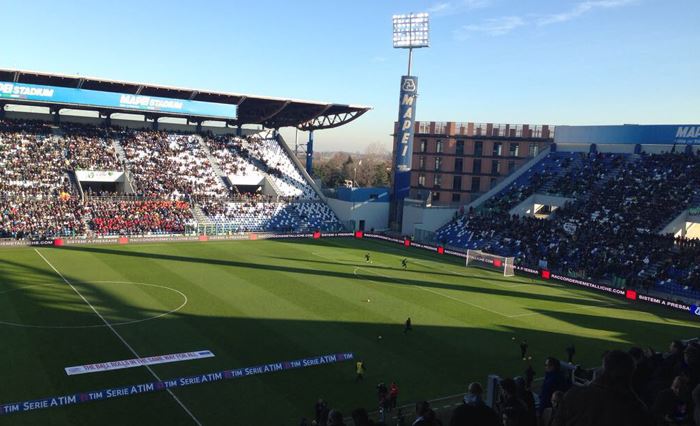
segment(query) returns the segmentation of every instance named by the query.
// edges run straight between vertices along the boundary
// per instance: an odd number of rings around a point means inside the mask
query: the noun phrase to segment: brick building
[[[412,161],[410,198],[423,200],[432,199],[432,204],[465,204],[478,197],[551,144],[554,137],[554,127],[546,125],[517,125],[482,123],[430,122],[416,122]]]

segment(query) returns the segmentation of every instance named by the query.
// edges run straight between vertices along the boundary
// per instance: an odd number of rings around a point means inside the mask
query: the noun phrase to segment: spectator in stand
[[[525,376],[526,388],[528,389],[532,389],[532,384],[534,380],[535,374],[535,372],[533,368],[531,363],[528,363],[528,366],[525,372]]]
[[[637,396],[631,387],[635,364],[631,356],[625,352],[614,350],[606,354],[603,361],[602,374],[593,381],[590,385],[572,388],[565,395],[558,410],[555,414],[554,426],[652,426],[653,422],[649,411],[646,406]]]
[[[545,409],[542,414],[541,421],[541,426],[552,426],[561,401],[565,393],[561,391],[555,391],[552,395],[551,402],[551,406]]]
[[[539,409],[540,415],[546,408],[550,407],[552,394],[557,391],[566,391],[570,384],[561,370],[561,365],[559,359],[552,357],[548,357],[545,361],[545,374],[539,397],[540,404]]]
[[[688,386],[691,390],[698,384],[700,384],[700,348],[697,342],[690,342],[686,347],[684,351],[684,358],[683,362],[682,375],[688,379]]]
[[[315,421],[317,424],[321,424],[322,419],[324,418],[324,413],[327,418],[328,406],[327,408],[327,403],[321,398],[319,398],[315,404],[314,408],[315,412]]]
[[[535,399],[533,394],[526,386],[526,382],[524,378],[520,376],[514,378],[516,386],[516,392],[517,398],[525,404],[526,409],[526,413],[523,426],[537,426],[537,415]]]
[[[653,402],[650,395],[649,386],[654,369],[653,360],[653,354],[648,355],[641,348],[633,347],[628,352],[632,357],[635,363],[635,369],[632,381],[632,387],[634,391],[642,400],[647,405],[651,405]]]
[[[495,411],[484,403],[482,399],[483,389],[480,383],[474,382],[468,386],[467,394],[464,397],[464,403],[454,410],[450,422],[450,426],[471,426],[475,425],[484,426],[498,426],[501,424]]]
[[[683,369],[685,345],[681,340],[673,340],[670,345],[668,353],[655,371],[654,376],[653,390],[655,393],[669,386],[674,377],[681,374]]]
[[[500,412],[504,426],[525,426],[529,425],[529,421],[528,408],[525,402],[518,398],[517,386],[514,379],[510,378],[505,378],[500,383],[501,390],[502,392],[500,406]]]
[[[686,377],[680,376],[676,376],[673,381],[670,388],[659,393],[652,408],[652,412],[657,426],[688,425],[691,420],[691,407],[692,405],[690,392],[689,381]]]
[[[345,426],[344,420],[341,412],[337,410],[334,409],[329,412],[327,425],[330,426]]]

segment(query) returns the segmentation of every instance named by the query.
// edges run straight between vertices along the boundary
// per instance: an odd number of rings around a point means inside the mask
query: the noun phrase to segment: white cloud
[[[454,36],[457,40],[464,40],[470,38],[471,35],[479,33],[491,36],[499,36],[507,34],[518,28],[530,25],[542,26],[571,21],[595,10],[610,9],[621,7],[640,1],[638,0],[587,0],[576,3],[571,9],[563,12],[552,14],[529,14],[527,20],[518,16],[506,16],[495,18],[489,18],[484,20],[478,24],[463,25],[453,32]],[[435,8],[447,10],[452,7],[450,2],[445,3],[440,3],[434,6]],[[472,0],[472,2],[477,2],[480,0]]]
[[[451,1],[442,1],[435,3],[430,7],[428,8],[428,12],[436,16],[446,16],[459,14],[470,10],[482,8],[489,6],[493,0],[453,0]]]
[[[537,21],[537,25],[541,26],[546,25],[570,21],[592,11],[599,9],[611,9],[627,5],[635,2],[637,0],[587,0],[576,4],[570,10],[560,13],[541,16]]]
[[[457,29],[454,33],[455,38],[462,40],[469,38],[473,33],[480,33],[492,36],[498,36],[507,34],[515,29],[526,25],[526,23],[521,17],[515,16],[505,16],[505,17],[485,19],[481,24],[475,24],[465,25]]]

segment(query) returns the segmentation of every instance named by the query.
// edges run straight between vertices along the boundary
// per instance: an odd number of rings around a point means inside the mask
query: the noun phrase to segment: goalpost
[[[472,266],[483,267],[489,269],[503,271],[504,276],[515,276],[514,257],[507,257],[486,253],[479,250],[467,250],[466,257],[466,267]]]

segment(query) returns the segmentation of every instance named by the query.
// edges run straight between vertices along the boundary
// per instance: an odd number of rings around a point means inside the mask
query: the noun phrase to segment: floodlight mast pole
[[[393,27],[394,48],[408,49],[408,63],[407,74],[401,77],[398,123],[395,128],[394,159],[392,179],[392,193],[390,207],[389,225],[392,230],[402,232],[403,201],[409,196],[411,185],[411,167],[413,151],[413,141],[415,129],[415,117],[417,94],[417,77],[412,75],[413,49],[418,48],[429,47],[429,18],[427,13],[411,14],[405,15],[394,15],[393,20]]]

